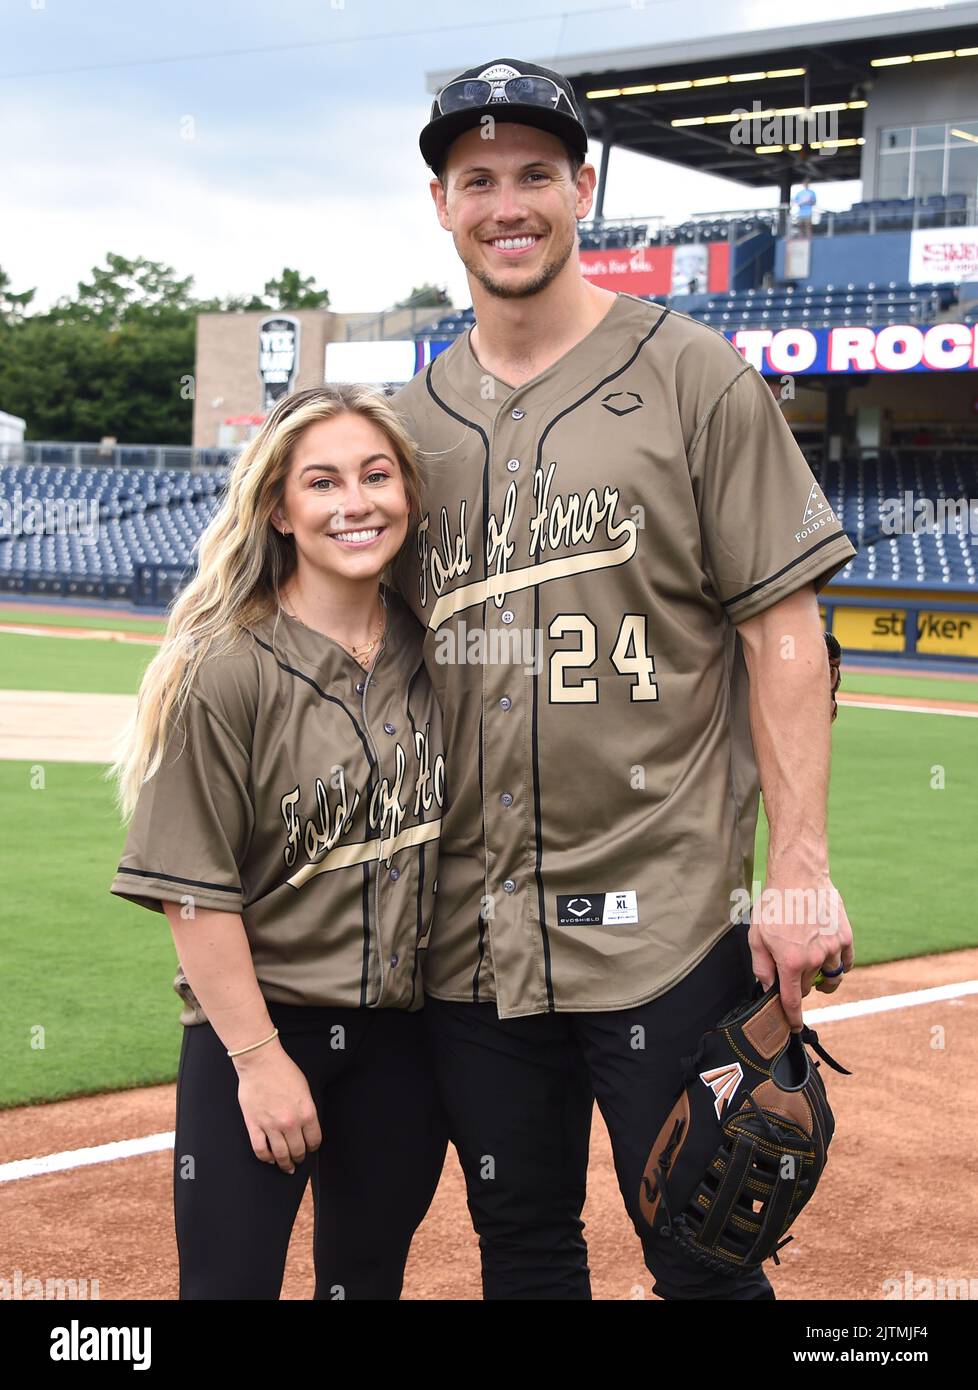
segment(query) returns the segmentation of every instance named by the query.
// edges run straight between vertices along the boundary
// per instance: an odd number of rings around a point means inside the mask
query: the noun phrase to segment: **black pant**
[[[286,1052],[305,1074],[318,1114],[324,1142],[290,1174],[255,1157],[237,1099],[238,1072],[210,1024],[185,1027],[178,1075],[174,1167],[174,1201],[182,1299],[278,1299],[291,1233],[308,1180],[314,1188],[315,1299],[398,1299],[410,1243],[436,1191],[447,1144],[446,1124],[433,1079],[421,1013],[269,1004],[268,1010]]]
[[[639,1210],[640,1178],[652,1146],[681,1086],[680,1058],[693,1053],[702,1033],[750,991],[754,983],[745,925],[729,930],[697,967],[669,991],[649,1003],[613,1012],[552,1013],[500,1021],[494,1005],[441,1001],[428,997],[424,1008],[437,1074],[466,1181],[469,1210],[481,1243],[484,1296],[488,1299],[589,1299],[590,1286],[581,1212],[585,1197],[591,1115],[595,1098],[609,1130],[620,1189],[654,1279],[653,1292],[666,1299],[770,1299],[775,1296],[763,1271],[716,1274],[675,1248],[675,1242],[654,1237]]]

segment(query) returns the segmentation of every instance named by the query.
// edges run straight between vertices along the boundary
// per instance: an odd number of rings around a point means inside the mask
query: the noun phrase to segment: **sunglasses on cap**
[[[552,109],[558,107],[562,97],[569,114],[576,116],[565,92],[552,79],[541,76],[527,75],[496,82],[483,79],[455,79],[440,90],[435,99],[439,111],[443,115],[470,108],[488,107],[494,100]]]

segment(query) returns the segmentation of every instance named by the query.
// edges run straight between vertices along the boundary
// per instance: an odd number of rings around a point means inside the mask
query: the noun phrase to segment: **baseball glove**
[[[851,1075],[824,1051],[810,1026],[792,1033],[780,1000],[777,981],[766,993],[758,983],[752,995],[703,1035],[695,1056],[683,1059],[684,1088],[660,1131],[644,1169],[639,1200],[642,1214],[656,1233],[673,1240],[699,1262],[719,1272],[758,1267],[791,1240],[785,1233],[812,1196],[825,1164],[835,1124],[818,1066],[805,1048],[808,1043],[836,1072]]]
[[[830,688],[832,700],[832,707],[831,720],[835,719],[837,715],[837,708],[836,695],[841,683],[841,672],[842,648],[836,637],[831,633],[825,631],[824,635],[826,644],[830,674]]]

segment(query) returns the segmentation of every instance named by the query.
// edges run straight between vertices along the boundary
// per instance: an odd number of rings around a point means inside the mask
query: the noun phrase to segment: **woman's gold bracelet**
[[[230,1050],[226,1053],[230,1057],[234,1057],[249,1052],[258,1048],[273,1040],[277,1036],[279,1031],[276,1026],[273,1032],[266,1038],[256,1043],[243,1048],[232,1051]]]

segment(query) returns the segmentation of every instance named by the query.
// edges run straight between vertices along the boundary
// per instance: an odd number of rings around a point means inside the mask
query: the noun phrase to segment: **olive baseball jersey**
[[[111,893],[161,912],[163,901],[181,902],[187,911],[214,909],[241,914],[263,997],[288,1004],[418,1009],[424,1000],[418,969],[432,920],[445,774],[440,715],[423,662],[420,628],[400,598],[389,590],[387,635],[368,673],[338,644],[280,611],[249,628],[231,650],[205,661],[189,697],[185,719],[167,740],[163,765],[141,790]],[[173,985],[184,1001],[183,1024],[203,1023],[206,1018],[181,968]]]
[[[518,388],[493,378],[475,358],[467,332],[394,395],[392,403],[421,450],[424,510],[415,545],[398,561],[397,583],[426,629],[425,660],[443,712],[450,776],[443,823],[436,914],[425,964],[425,988],[440,999],[496,1002],[501,1018],[564,1010],[611,1010],[647,1002],[686,975],[732,925],[732,908],[751,884],[759,789],[748,718],[746,666],[735,626],[808,583],[820,587],[855,554],[761,376],[722,335],[664,307],[621,293],[598,324],[554,364]]]

